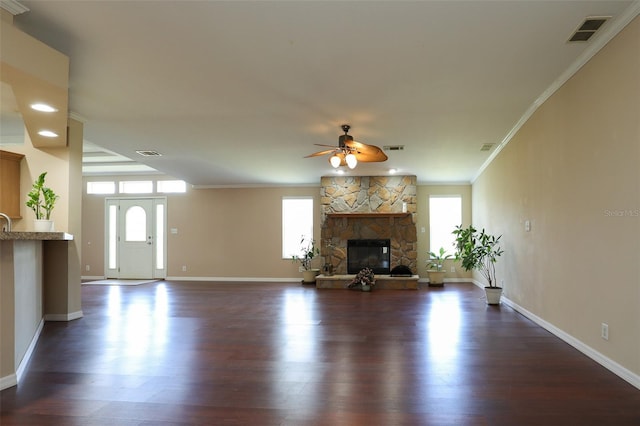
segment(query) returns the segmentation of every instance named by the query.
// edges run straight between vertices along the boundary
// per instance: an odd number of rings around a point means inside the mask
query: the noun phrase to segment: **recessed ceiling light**
[[[42,130],[37,133],[42,136],[47,137],[53,138],[54,137],[58,137],[58,134],[52,131],[48,130]]]
[[[43,112],[55,112],[59,111],[55,108],[47,104],[43,103],[33,103],[35,104],[31,104],[31,108],[38,111]]]

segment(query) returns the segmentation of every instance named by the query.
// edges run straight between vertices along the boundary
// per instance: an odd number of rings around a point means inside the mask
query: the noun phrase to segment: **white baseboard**
[[[105,276],[81,276],[81,280],[92,281],[102,280],[106,279]]]
[[[640,389],[640,375],[636,374],[614,361],[557,327],[536,315],[509,299],[503,295],[501,301],[536,324],[548,331],[601,365],[635,387]],[[484,288],[485,284],[475,280],[471,281],[478,287]]]
[[[17,385],[17,378],[16,374],[12,374],[7,376],[3,377],[0,378],[0,391]]]
[[[83,312],[81,311],[78,311],[67,314],[47,314],[44,316],[44,320],[47,321],[70,321],[84,317],[83,316]]]
[[[197,277],[167,276],[164,280],[185,281],[201,281],[224,282],[295,282],[293,283],[301,282],[302,278],[266,278],[244,277]],[[472,280],[469,278],[445,278],[444,283],[466,283]],[[429,282],[428,278],[421,278],[417,281],[420,283],[427,283]]]
[[[173,276],[169,276],[165,278],[165,280],[186,281],[201,281],[224,282],[301,282],[303,277],[295,278],[272,278],[238,277],[189,277]]]
[[[534,314],[507,298],[503,296],[501,301],[527,318],[556,336],[587,356],[612,372],[639,389],[640,389],[640,376],[636,374],[587,345],[574,337]]]
[[[34,335],[16,371],[16,381],[18,384],[21,380],[27,365],[34,351],[39,338],[43,329],[45,321],[43,317],[40,322]]]

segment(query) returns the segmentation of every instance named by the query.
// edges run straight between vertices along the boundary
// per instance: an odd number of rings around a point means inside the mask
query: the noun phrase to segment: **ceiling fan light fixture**
[[[347,164],[347,165],[350,169],[354,169],[356,166],[358,161],[355,155],[351,153],[350,153],[346,155],[345,160]]]
[[[337,168],[339,167],[342,161],[342,159],[336,154],[334,154],[329,160],[332,166],[332,167]]]

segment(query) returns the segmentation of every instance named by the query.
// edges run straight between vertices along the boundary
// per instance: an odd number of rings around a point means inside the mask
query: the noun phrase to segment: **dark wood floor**
[[[68,323],[47,323],[21,384],[0,393],[0,425],[489,425],[640,425],[640,391],[505,306],[486,307],[480,289],[470,284],[449,284],[442,289],[422,289],[418,291],[380,290],[368,293],[345,290],[321,290],[297,284],[249,283],[240,284],[160,282],[138,286],[82,286],[84,318]]]

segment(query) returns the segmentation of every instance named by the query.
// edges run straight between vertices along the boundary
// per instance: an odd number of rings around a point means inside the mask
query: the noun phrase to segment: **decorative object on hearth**
[[[34,182],[31,190],[27,195],[28,198],[25,205],[34,211],[36,217],[34,223],[34,230],[37,232],[52,232],[54,229],[54,224],[50,217],[52,211],[59,196],[51,189],[44,186],[47,172],[42,172]]]
[[[444,261],[453,257],[454,256],[450,254],[446,254],[446,251],[442,246],[437,253],[430,251],[428,254],[429,258],[427,262],[427,267],[429,268],[427,271],[429,278],[429,286],[435,286],[440,287],[444,286],[444,280],[445,270],[443,269]]]
[[[412,277],[413,275],[412,271],[411,270],[408,266],[404,265],[398,265],[391,269],[390,274],[393,277]]]
[[[356,275],[353,279],[347,286],[347,288],[352,289],[359,289],[362,291],[370,291],[375,285],[375,276],[373,270],[369,268],[363,268]]]
[[[323,275],[328,276],[333,276],[334,272],[334,266],[332,262],[333,254],[335,247],[331,240],[326,241],[325,262],[323,268]]]
[[[300,242],[301,247],[299,255],[292,255],[292,261],[299,262],[302,267],[303,279],[303,283],[308,284],[315,283],[315,278],[321,270],[312,268],[312,259],[320,254],[320,250],[315,246],[315,240],[312,238],[308,238],[303,235]]]
[[[502,288],[497,286],[495,271],[495,265],[498,257],[502,255],[504,251],[499,246],[501,235],[497,237],[486,233],[484,229],[478,231],[471,226],[464,228],[460,225],[452,232],[455,237],[455,244],[456,250],[455,259],[461,261],[461,266],[467,271],[475,269],[479,271],[483,277],[487,280],[488,284],[485,289],[487,304],[499,304],[502,292]]]
[[[304,157],[306,158],[331,154],[329,161],[334,168],[347,165],[351,170],[355,168],[358,162],[382,162],[389,159],[382,149],[373,145],[368,145],[360,142],[354,141],[352,136],[347,134],[351,126],[345,124],[341,126],[344,134],[339,137],[339,145],[336,147],[330,145],[316,144],[315,145],[333,148],[326,150],[317,152]]]

